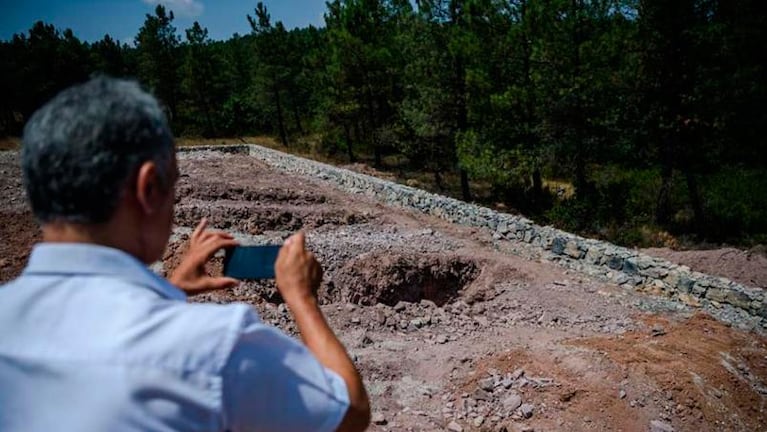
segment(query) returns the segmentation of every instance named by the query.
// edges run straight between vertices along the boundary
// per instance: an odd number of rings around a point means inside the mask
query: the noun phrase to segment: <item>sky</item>
[[[219,40],[227,39],[235,33],[247,34],[250,30],[246,15],[253,15],[257,0],[116,0],[112,1],[86,0],[0,0],[0,40],[9,40],[15,33],[26,33],[38,19],[54,25],[61,30],[71,28],[77,37],[85,41],[92,42],[102,39],[106,33],[114,39],[128,43],[132,42],[143,22],[147,13],[152,13],[159,2],[175,12],[174,24],[180,35],[196,21],[208,28],[210,37]],[[262,0],[267,7],[273,22],[282,21],[287,28],[304,27],[309,25],[324,26],[325,0]]]

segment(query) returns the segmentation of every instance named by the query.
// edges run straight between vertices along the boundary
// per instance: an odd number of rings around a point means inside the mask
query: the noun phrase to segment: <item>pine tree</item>
[[[157,5],[154,16],[147,14],[144,23],[135,39],[138,61],[138,77],[165,105],[170,121],[180,129],[181,124],[178,118],[178,109],[181,96],[179,74],[182,61],[180,46],[180,37],[176,34],[176,29],[172,24],[174,18],[173,11],[167,12],[163,5]]]

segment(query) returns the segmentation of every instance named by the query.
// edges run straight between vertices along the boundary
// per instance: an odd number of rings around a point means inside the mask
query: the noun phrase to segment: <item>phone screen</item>
[[[232,248],[226,250],[224,261],[224,275],[230,277],[241,279],[271,279],[275,277],[275,271],[274,266],[281,246],[277,245],[269,245],[265,246],[240,246]]]

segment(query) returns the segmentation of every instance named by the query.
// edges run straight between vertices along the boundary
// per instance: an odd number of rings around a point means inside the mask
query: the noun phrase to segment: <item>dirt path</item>
[[[351,196],[309,179],[283,175],[246,156],[200,152],[181,155],[176,220],[178,227],[164,261],[166,271],[178,261],[187,233],[203,215],[216,227],[234,232],[242,241],[256,243],[278,242],[298,228],[307,230],[309,244],[324,265],[326,278],[320,293],[324,310],[361,368],[373,400],[376,423],[372,430],[412,431],[461,430],[514,431],[531,430],[676,431],[764,430],[767,423],[767,341],[758,335],[740,332],[668,301],[638,294],[567,271],[548,262],[532,261],[497,251],[490,232],[452,225],[438,219],[380,205],[360,196]],[[2,200],[0,211],[3,226],[2,281],[16,275],[37,232],[25,208]],[[252,303],[265,320],[294,333],[288,312],[270,282],[250,282],[228,291],[196,296],[195,301]],[[0,159],[0,190],[17,193],[15,158]]]

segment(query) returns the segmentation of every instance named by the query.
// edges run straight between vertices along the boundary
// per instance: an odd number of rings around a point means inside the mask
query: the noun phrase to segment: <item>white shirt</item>
[[[263,324],[249,305],[186,304],[184,293],[147,269],[142,263],[122,251],[93,245],[43,244],[36,246],[21,277],[0,288],[0,430],[5,431],[275,431],[334,431],[349,408],[348,392],[342,378],[322,366],[304,345],[274,328]]]

